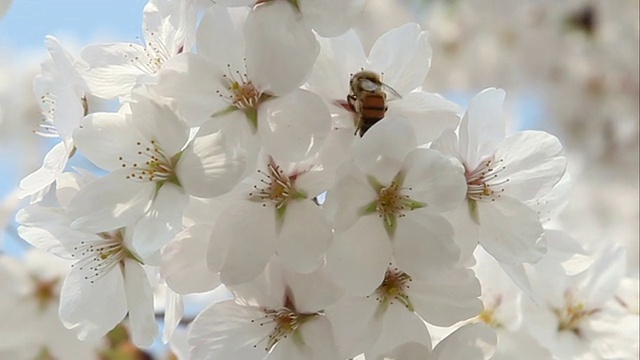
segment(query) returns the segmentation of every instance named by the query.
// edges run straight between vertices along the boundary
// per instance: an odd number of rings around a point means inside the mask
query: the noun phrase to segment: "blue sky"
[[[50,34],[66,38],[76,38],[79,44],[86,44],[97,38],[124,41],[134,41],[136,36],[140,35],[142,11],[146,0],[13,0],[13,4],[6,16],[0,22],[0,44],[8,44],[12,49],[27,50],[43,46],[44,36]]]

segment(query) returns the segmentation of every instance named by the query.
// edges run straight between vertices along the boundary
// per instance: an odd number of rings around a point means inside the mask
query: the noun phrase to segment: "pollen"
[[[246,111],[251,109],[255,110],[261,100],[262,94],[254,85],[248,76],[246,70],[242,72],[238,70],[232,70],[231,65],[227,63],[227,74],[221,75],[223,76],[223,80],[227,85],[227,93],[225,94],[220,91],[216,91],[218,96],[224,99],[231,105],[241,110]]]
[[[411,311],[415,311],[406,290],[410,289],[410,284],[412,280],[410,276],[396,268],[388,268],[382,283],[376,290],[374,294],[376,300],[385,307],[393,304],[397,302],[401,304]]]
[[[56,300],[59,294],[57,292],[57,287],[60,282],[60,278],[56,278],[48,280],[42,280],[34,277],[31,279],[35,282],[35,287],[32,295],[36,300],[41,311],[45,309],[48,305]]]

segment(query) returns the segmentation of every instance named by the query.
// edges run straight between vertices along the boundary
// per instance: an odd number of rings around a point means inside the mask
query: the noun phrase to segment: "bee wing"
[[[382,87],[385,92],[389,95],[389,100],[397,99],[401,99],[402,97],[395,89],[388,85],[384,83],[382,83]]]
[[[380,86],[379,84],[375,82],[365,78],[359,80],[359,84],[362,89],[366,91],[371,92],[376,91]]]

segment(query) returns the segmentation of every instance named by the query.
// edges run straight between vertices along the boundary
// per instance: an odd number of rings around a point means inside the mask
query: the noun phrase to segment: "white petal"
[[[149,59],[144,56],[145,52],[144,48],[136,44],[113,43],[109,44],[97,44],[86,46],[81,53],[81,57],[89,64],[89,68],[82,74],[87,83],[91,93],[96,96],[109,99],[128,95],[137,82],[138,77],[145,73],[143,65]]]
[[[459,321],[468,319],[480,313],[483,307],[482,302],[479,298],[481,291],[479,282],[472,270],[462,269],[455,269],[428,280],[413,281],[408,291],[409,298],[416,311],[424,320],[433,325],[440,326],[450,326]]]
[[[213,305],[201,312],[194,321],[189,332],[189,344],[192,345],[191,352],[191,359],[196,360],[225,359],[262,360],[268,355],[265,349],[267,337],[274,325],[260,326],[260,320],[264,319],[264,313],[254,308],[241,306],[231,301],[224,301]]]
[[[497,340],[495,331],[492,329],[482,324],[470,324],[460,328],[448,336],[437,345],[433,352],[433,358],[440,360],[487,360],[492,356],[495,350]]]
[[[505,137],[505,125],[503,117],[503,104],[505,96],[505,92],[501,89],[490,88],[481,92],[472,99],[460,125],[460,150],[461,156],[468,169],[475,169],[484,156],[489,156],[494,153],[495,146]]]
[[[59,175],[56,180],[56,197],[60,206],[66,208],[75,194],[83,187],[92,181],[96,180],[99,177],[88,171],[81,171],[78,173],[66,172]]]
[[[330,307],[325,310],[326,315],[332,325],[335,341],[342,358],[351,358],[365,351],[372,346],[379,337],[382,331],[382,318],[376,314],[379,304],[374,298],[352,298],[346,299]]]
[[[307,158],[319,151],[324,141],[331,131],[331,116],[327,107],[318,95],[304,90],[297,90],[285,96],[273,99],[260,105],[258,117],[258,132],[262,139],[262,144],[267,152],[279,161],[299,161]]]
[[[459,123],[461,110],[458,105],[438,95],[421,91],[414,91],[403,96],[403,98],[396,101],[389,101],[386,117],[402,116],[408,119],[414,128],[418,144],[424,144],[432,141],[438,138],[443,131],[455,129]]]
[[[392,251],[390,242],[380,219],[374,215],[369,215],[363,217],[347,231],[337,235],[327,254],[327,271],[333,281],[347,290],[350,294],[365,296],[371,294],[380,284],[383,280],[392,255]]]
[[[199,54],[185,53],[173,58],[164,65],[163,70],[158,76],[157,84],[153,88],[158,94],[173,102],[180,115],[192,126],[197,126],[210,119],[213,114],[223,111],[230,106],[228,99],[222,97],[219,92],[227,91],[222,82],[222,73],[211,60]]]
[[[285,267],[292,271],[300,273],[309,273],[319,268],[324,263],[324,255],[329,245],[332,238],[332,231],[323,214],[321,208],[309,200],[301,200],[299,201],[291,201],[287,205],[284,222],[281,230],[277,238],[276,245],[278,257]]]
[[[130,104],[134,126],[146,139],[155,141],[165,154],[171,157],[180,151],[186,143],[189,136],[189,128],[186,123],[182,121],[168,105],[162,103],[158,96],[149,92],[146,88],[142,87],[133,91],[132,96],[132,101]]]
[[[300,334],[305,344],[312,350],[312,354],[309,360],[315,360],[336,359],[340,358],[336,347],[330,322],[323,316],[314,319],[304,324],[300,329]],[[303,358],[297,357],[291,360],[298,360]]]
[[[227,141],[225,134],[219,131],[214,133],[198,133],[192,141],[183,152],[177,165],[176,170],[180,183],[190,195],[209,198],[223,194],[231,190],[238,182],[245,169],[245,153],[231,141]]]
[[[320,311],[332,305],[342,297],[344,291],[330,281],[325,271],[320,270],[310,274],[302,274],[291,272],[286,272],[286,283],[290,288],[294,298],[296,308],[299,312],[306,313],[312,313]]]
[[[389,359],[396,360],[430,360],[434,359],[430,355],[430,347],[432,346],[427,347],[419,343],[415,342],[409,342],[395,348],[393,352],[390,353],[388,357],[381,357],[377,360],[385,360]]]
[[[304,17],[304,21],[321,36],[326,37],[332,37],[342,34],[350,28],[354,19],[363,9],[365,4],[365,0],[327,0],[323,1],[307,0],[299,0],[298,5]]]
[[[125,259],[124,270],[124,283],[127,302],[129,310],[129,327],[133,343],[141,347],[151,347],[158,332],[158,325],[155,319],[153,300],[153,293],[147,276],[141,265],[132,259]]]
[[[220,270],[221,281],[226,285],[237,285],[252,280],[260,274],[275,251],[276,217],[275,211],[270,207],[264,207],[260,204],[247,201],[242,201],[226,211],[233,220],[222,223],[223,217],[219,218],[212,234],[213,241],[218,241],[214,238],[222,238],[221,241],[230,243],[223,266]]]
[[[406,94],[422,85],[430,68],[432,50],[427,39],[427,33],[421,30],[420,25],[413,23],[409,23],[391,30],[381,36],[372,47],[369,57],[371,70],[383,73],[383,81],[392,87],[402,95]]]
[[[136,130],[130,121],[128,121],[124,115],[117,113],[94,113],[87,116],[83,121],[81,127],[74,132],[73,136],[74,144],[82,154],[95,164],[106,170],[114,170],[120,168],[123,162],[118,157],[128,154],[135,154],[139,150],[135,147],[137,142],[144,138]]]
[[[536,212],[519,201],[506,196],[503,196],[494,202],[477,202],[480,227],[479,228],[479,242],[490,254],[500,261],[509,264],[517,264],[525,262],[537,262],[546,252],[546,243],[542,240],[543,230]]]
[[[434,212],[444,212],[462,206],[466,195],[467,187],[463,167],[450,160],[434,150],[428,149],[417,149],[408,154],[404,160],[403,168],[406,169],[405,176],[404,186],[410,188],[405,192],[411,199],[422,202],[427,204],[425,209]]]
[[[353,157],[355,162],[362,172],[375,178],[383,185],[387,185],[396,175],[401,168],[403,160],[408,153],[416,148],[417,144],[414,131],[408,121],[403,118],[386,118],[382,121],[380,121],[368,130],[364,137],[355,141],[353,147]]]
[[[161,274],[171,289],[179,294],[184,294],[204,292],[212,290],[220,284],[217,273],[217,271],[212,271],[207,267],[206,258],[208,244],[211,231],[208,225],[195,225],[179,234],[176,238],[162,249],[162,255]]]
[[[228,9],[214,4],[210,9],[206,11],[202,19],[198,28],[198,53],[203,55],[215,63],[218,68],[225,69],[228,64],[235,68],[240,66],[242,67],[233,70],[240,70],[244,71],[245,43],[243,30],[249,10],[248,8],[242,8]]]
[[[126,178],[129,170],[118,170],[85,186],[74,197],[66,210],[70,218],[74,219],[71,227],[91,230],[96,233],[115,229],[132,223],[142,216],[152,199],[155,188],[155,183],[140,183]]]
[[[450,157],[456,160],[462,164],[463,162],[460,157],[460,153],[458,137],[456,133],[452,130],[445,130],[438,139],[437,139],[431,143],[430,148],[438,151],[442,154],[446,156]]]
[[[545,132],[539,131],[524,131],[509,136],[497,146],[495,155],[497,159],[501,159],[504,169],[500,173],[500,178],[509,178],[508,182],[504,184],[505,194],[523,202],[537,199],[548,194],[554,186],[558,183],[565,173],[567,162],[566,158],[562,155],[562,146],[557,138]]]
[[[20,189],[22,189],[24,195],[31,195],[45,188],[54,182],[58,176],[62,173],[68,160],[70,150],[64,142],[61,142],[57,144],[45,155],[42,167],[30,174],[20,181]]]
[[[352,226],[361,216],[360,211],[362,208],[377,198],[377,194],[368,182],[366,176],[354,166],[352,162],[345,162],[338,170],[338,180],[336,184],[328,193],[323,207],[328,217],[333,223],[333,227],[336,232],[343,232]]]
[[[18,229],[18,233],[20,237],[35,247],[66,259],[71,259],[72,255],[70,251],[70,242],[76,239],[88,236],[71,229],[65,215],[64,210],[56,208],[47,208],[37,205],[32,205],[19,211],[16,216],[16,221],[21,225]]]
[[[341,36],[330,38],[319,38],[321,49],[318,58],[315,63],[313,70],[307,82],[310,88],[315,92],[327,99],[340,100],[345,100],[349,92],[349,84],[351,76],[365,67],[366,59],[362,45],[359,38],[354,30],[350,30]]]
[[[428,278],[440,272],[453,267],[457,264],[460,255],[459,250],[453,240],[453,228],[442,216],[423,214],[416,214],[399,219],[392,244],[395,258],[400,268],[413,277],[421,279]]]
[[[72,270],[66,278],[61,289],[59,314],[62,321],[65,326],[76,331],[79,339],[97,339],[103,336],[110,330],[122,321],[127,312],[127,306],[122,273],[120,266],[115,266],[112,270],[106,273],[98,280],[92,283],[84,278],[85,274],[77,267]]]
[[[426,326],[419,316],[411,311],[407,310],[405,306],[396,303],[389,306],[386,310],[383,316],[383,329],[375,344],[365,352],[367,358],[375,359],[380,356],[389,352],[398,346],[408,342],[415,342],[420,343],[426,346],[431,346],[430,336]]]
[[[165,183],[157,191],[149,209],[145,213],[143,217],[136,223],[133,234],[132,244],[137,253],[144,259],[157,255],[161,248],[168,242],[181,230],[182,224],[182,214],[188,202],[188,197],[182,188],[170,183]]]
[[[165,344],[174,338],[174,334],[184,334],[181,330],[176,331],[177,328],[184,315],[184,303],[181,295],[175,293],[171,290],[167,288],[165,299],[165,308],[163,334],[162,340]],[[175,350],[172,346],[172,351],[176,351]],[[185,345],[186,343],[186,339],[184,339]]]
[[[587,278],[582,282],[578,297],[585,300],[587,306],[594,308],[599,307],[609,299],[619,285],[621,280],[624,275],[626,267],[626,258],[625,250],[620,246],[610,246],[601,250],[588,272],[582,275]]]
[[[295,89],[303,83],[310,71],[319,52],[319,45],[312,31],[303,24],[292,5],[281,1],[263,3],[255,7],[250,13],[245,26],[245,34],[247,46],[247,68],[250,78],[258,87],[276,95],[283,95]]]

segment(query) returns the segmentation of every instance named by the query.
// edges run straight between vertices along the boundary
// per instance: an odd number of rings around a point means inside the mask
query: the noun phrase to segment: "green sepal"
[[[292,339],[295,344],[299,346],[304,346],[305,344],[304,339],[301,332],[299,330],[295,330],[292,335]]]
[[[287,205],[283,204],[282,206],[278,207],[275,208],[276,212],[276,229],[277,233],[279,233],[283,225],[285,219],[286,213],[286,209]]]
[[[361,216],[372,214],[377,212],[377,200],[375,200],[362,207],[358,210],[358,214]]]
[[[378,193],[384,188],[384,185],[383,185],[374,177],[370,175],[368,175],[367,178],[368,182],[373,189]]]
[[[216,112],[211,115],[212,118],[222,116],[232,112],[239,109],[235,106],[230,106],[226,108]]]
[[[247,119],[251,125],[254,132],[254,134],[257,130],[258,124],[258,113],[256,108],[248,108],[244,110]]]
[[[385,215],[383,219],[384,223],[384,227],[389,237],[392,239],[394,238],[395,231],[397,227],[397,217],[394,215]]]
[[[469,199],[468,200],[468,205],[469,213],[471,218],[476,224],[480,225],[478,209],[477,203],[475,200]]]

